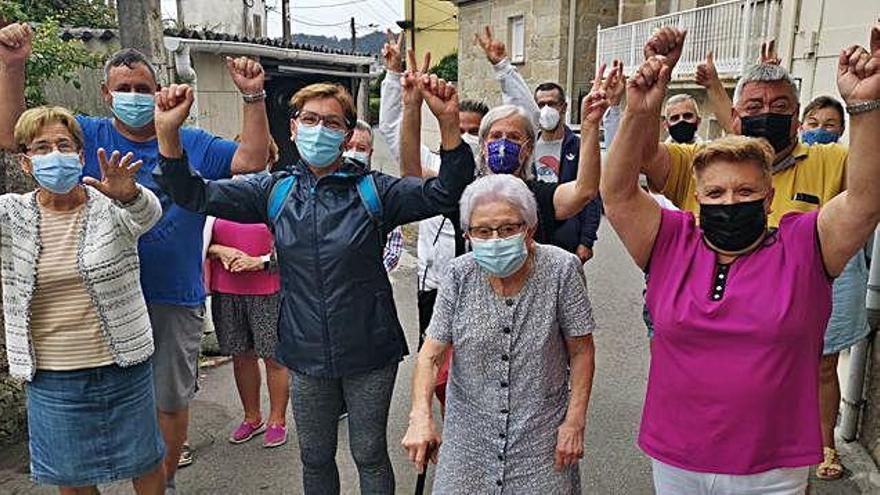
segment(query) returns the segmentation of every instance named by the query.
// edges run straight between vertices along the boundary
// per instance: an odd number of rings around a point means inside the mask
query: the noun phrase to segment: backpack
[[[371,173],[357,177],[356,185],[360,198],[372,222],[382,232],[381,243],[384,248],[386,238],[383,228],[383,208],[375,179]],[[274,183],[270,192],[267,209],[270,226],[275,224],[282,211],[284,206],[287,201],[298,176],[290,175]]]

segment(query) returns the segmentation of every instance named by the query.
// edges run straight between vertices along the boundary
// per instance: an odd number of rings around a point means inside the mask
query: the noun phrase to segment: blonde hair
[[[306,86],[295,93],[290,100],[290,105],[293,109],[295,114],[301,111],[306,102],[314,99],[333,98],[339,103],[343,110],[347,125],[349,129],[353,128],[357,120],[357,115],[353,99],[350,93],[344,86],[334,83],[317,83]]]
[[[772,181],[772,165],[776,156],[772,147],[764,138],[755,138],[736,135],[731,135],[711,142],[696,153],[693,162],[694,175],[698,175],[710,165],[719,161],[726,161],[736,163],[743,163],[750,162],[760,167],[768,181]]]
[[[14,129],[14,141],[20,152],[25,152],[28,146],[46,126],[55,123],[59,123],[65,126],[73,138],[78,150],[83,150],[84,140],[82,129],[73,114],[65,108],[58,106],[42,106],[27,110],[19,117]]]

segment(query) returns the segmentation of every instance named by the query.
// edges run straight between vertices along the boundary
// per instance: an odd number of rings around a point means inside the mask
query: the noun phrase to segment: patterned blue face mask
[[[801,138],[802,142],[808,145],[819,144],[829,144],[838,142],[840,135],[820,127],[810,130],[806,130],[801,133]]]
[[[45,155],[35,155],[30,157],[33,175],[40,187],[57,194],[65,194],[69,192],[79,183],[82,170],[79,153],[62,153],[57,150]]]
[[[471,244],[474,258],[478,265],[494,276],[503,278],[511,275],[522,267],[528,255],[525,242],[525,232],[520,233],[506,238],[480,239],[471,238]]]
[[[496,174],[511,174],[520,168],[520,160],[521,146],[517,143],[503,138],[488,143],[487,148],[488,153],[487,162],[489,169]]]
[[[322,125],[308,126],[300,124],[297,128],[297,135],[295,141],[298,150],[303,160],[309,165],[318,168],[324,168],[334,163],[342,152],[341,146],[345,138],[345,133],[336,131],[329,130]]]
[[[154,117],[155,99],[154,95],[141,93],[129,92],[112,92],[112,112],[118,119],[126,125],[132,128],[141,128],[153,121]]]

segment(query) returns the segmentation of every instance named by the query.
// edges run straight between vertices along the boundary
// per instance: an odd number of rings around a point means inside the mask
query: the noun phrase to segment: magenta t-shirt
[[[818,389],[818,374],[825,328],[831,312],[831,280],[824,271],[816,228],[818,212],[784,215],[778,230],[762,247],[722,269],[714,252],[705,245],[692,213],[664,210],[649,266],[646,300],[654,325],[651,366],[639,438],[639,447],[655,460],[690,471],[736,475],[753,474],[784,467],[801,467],[822,461]]]
[[[211,258],[210,283],[210,292],[241,295],[269,295],[280,291],[280,277],[278,273],[263,270],[233,273],[226,270],[218,259]],[[263,224],[242,224],[217,218],[214,222],[211,239],[211,243],[236,248],[250,256],[258,257],[272,253],[274,238],[270,230]]]

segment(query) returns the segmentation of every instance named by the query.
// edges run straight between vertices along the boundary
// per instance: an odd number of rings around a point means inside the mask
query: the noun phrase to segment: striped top
[[[113,364],[114,360],[102,331],[96,310],[87,292],[77,264],[77,253],[82,233],[82,217],[84,206],[71,211],[59,212],[40,207],[41,218],[40,233],[42,247],[37,264],[36,288],[31,305],[32,316],[32,333],[37,369],[61,371],[98,367]]]

